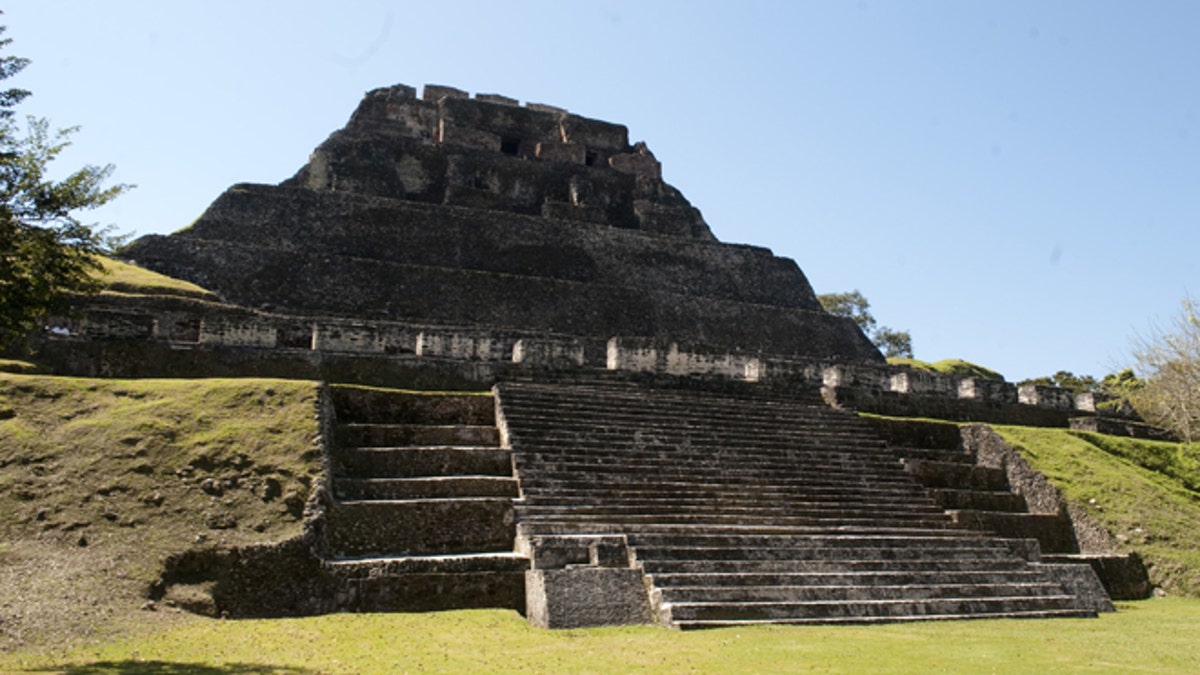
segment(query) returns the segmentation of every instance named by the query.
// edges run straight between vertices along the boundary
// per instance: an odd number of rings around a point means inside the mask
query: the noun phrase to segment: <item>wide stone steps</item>
[[[586,504],[596,500],[605,503],[622,503],[656,498],[669,500],[678,498],[717,499],[747,497],[748,493],[743,485],[729,482],[713,482],[707,483],[672,481],[668,483],[625,484],[620,482],[602,483],[596,481],[547,479],[520,481],[527,503],[552,503],[559,498],[566,503]],[[918,487],[907,485],[864,486],[858,483],[852,483],[852,492],[848,492],[847,484],[831,483],[825,484],[797,483],[784,485],[758,483],[752,495],[757,498],[786,500],[845,499],[851,502],[860,501],[889,503],[895,501],[931,503],[928,494]]]
[[[983,617],[1024,618],[1055,616],[1094,616],[1094,613],[1078,610],[1074,596],[1060,594],[1034,597],[1019,596],[909,599],[879,599],[858,601],[754,602],[670,603],[661,610],[670,621],[682,628],[763,622],[778,623],[866,622],[872,619],[894,620],[979,618]]]
[[[655,547],[641,546],[635,547],[638,557],[656,561],[774,561],[779,560],[802,561],[819,561],[845,559],[849,558],[861,560],[1006,560],[1011,558],[1011,551],[1006,548],[991,546],[963,546],[934,549],[930,547],[911,548],[898,546],[886,547],[854,546],[832,547],[802,546],[781,546],[750,550],[738,548],[710,547],[681,547],[677,546]]]
[[[669,494],[640,497],[623,496],[615,499],[609,496],[579,495],[570,496],[547,492],[543,494],[526,494],[516,505],[521,509],[532,507],[564,507],[595,508],[617,504],[623,508],[700,507],[726,507],[733,508],[776,507],[782,505],[798,509],[826,507],[831,504],[868,509],[910,509],[912,504],[904,495],[888,497],[871,496],[865,497],[857,496],[853,499],[835,500],[828,496],[823,499],[818,496],[771,494],[750,494],[734,492],[719,496],[694,494],[679,491]]]
[[[326,536],[330,547],[340,557],[359,557],[371,555],[422,555],[501,551],[512,550],[515,532],[512,500],[506,498],[458,497],[402,500],[371,499],[338,501],[327,515]]]
[[[854,571],[846,569],[823,572],[806,571],[768,572],[712,572],[658,573],[653,576],[653,581],[663,593],[669,595],[677,589],[707,588],[716,590],[727,589],[729,594],[736,594],[737,590],[784,587],[841,593],[849,589],[867,589],[875,587],[966,586],[992,586],[1005,587],[1033,584],[1047,584],[1061,590],[1061,586],[1047,581],[1040,573],[1027,568],[1004,570],[881,570]]]
[[[571,448],[585,449],[612,446],[637,448],[672,447],[685,447],[700,451],[730,447],[770,454],[774,451],[803,450],[841,450],[866,456],[895,457],[882,442],[870,439],[854,438],[846,434],[831,434],[823,436],[815,434],[798,433],[793,436],[776,434],[751,428],[738,433],[731,430],[690,430],[673,432],[656,428],[570,427],[562,426],[548,429],[523,428],[513,433],[513,438],[529,446],[551,452],[562,450],[562,444],[569,443]]]
[[[792,480],[826,480],[831,483],[841,479],[856,484],[913,484],[901,474],[879,471],[872,472],[870,466],[834,463],[815,465],[802,464],[778,466],[748,462],[743,466],[728,458],[713,458],[705,462],[664,459],[630,459],[627,463],[614,459],[599,459],[574,461],[544,460],[521,455],[517,460],[517,467],[523,474],[532,472],[538,476],[577,476],[582,473],[592,476],[605,473],[626,476],[650,472],[668,477],[702,477],[706,474],[736,478],[784,478]]]
[[[1006,542],[958,527],[944,505],[1017,506],[1003,472],[975,467],[966,453],[949,449],[903,455],[875,433],[873,423],[807,402],[620,386],[501,385],[499,399],[523,493],[514,510],[522,536],[625,535],[634,563],[647,575],[660,619],[680,627],[763,622],[865,621],[987,616],[1088,615],[1061,585],[1033,567]]]
[[[495,403],[491,396],[420,393],[368,388],[332,386],[336,422],[333,433],[331,492],[333,500],[325,518],[325,543],[335,558],[324,563],[324,571],[338,580],[342,608],[354,611],[420,611],[474,607],[502,607],[521,609],[524,605],[524,573],[529,567],[528,558],[514,553],[515,524],[514,499],[520,494],[510,451],[499,447],[499,431],[494,425]]]
[[[425,498],[492,497],[515,498],[519,493],[517,481],[510,477],[456,475],[448,476],[389,478],[335,478],[333,482],[334,497],[344,500],[407,500]]]
[[[712,526],[704,523],[618,523],[570,522],[543,520],[519,521],[518,528],[523,536],[594,534],[625,534],[631,541],[646,536],[706,536],[718,533],[722,536],[784,536],[807,537],[852,536],[866,535],[871,536],[977,538],[980,534],[954,527],[949,522],[940,522],[932,526],[906,524],[899,526],[853,525],[847,524],[812,526],[801,526],[778,524],[753,524]]]
[[[989,511],[1016,512],[1023,512],[1027,510],[1027,504],[1024,496],[1007,490],[999,491],[969,490],[942,488],[928,490],[935,502],[945,509],[965,509]]]
[[[702,514],[680,512],[656,514],[639,513],[635,514],[577,514],[569,513],[521,515],[522,522],[544,520],[555,523],[608,524],[624,526],[643,524],[689,524],[711,526],[721,525],[734,526],[776,525],[790,527],[808,527],[816,529],[827,529],[835,526],[864,527],[878,526],[882,528],[893,527],[932,528],[942,525],[947,528],[954,527],[951,523],[922,514],[916,514],[910,517],[899,515],[880,516],[875,514],[865,517],[843,516],[812,517],[798,516],[779,516],[767,514],[748,514],[742,515],[726,513]]]
[[[833,518],[843,515],[850,519],[869,519],[874,516],[880,519],[917,518],[934,518],[941,521],[944,517],[943,510],[935,506],[913,505],[897,506],[890,510],[884,510],[872,505],[858,505],[842,503],[819,502],[815,503],[795,503],[783,505],[758,503],[738,504],[703,503],[681,504],[656,504],[652,505],[632,504],[562,505],[517,504],[519,512],[523,519],[562,515],[577,516],[663,516],[690,515],[699,517],[709,515],[789,518],[802,516],[816,519]]]
[[[919,460],[905,461],[904,469],[928,488],[946,488],[987,491],[1001,491],[1009,489],[1007,474],[1003,469],[953,462],[942,462]]]
[[[443,445],[448,446],[499,446],[498,430],[493,426],[473,425],[458,425],[362,423],[340,424],[334,431],[335,443],[342,447],[382,447]]]
[[[909,549],[923,548],[941,550],[947,547],[982,546],[1007,548],[1007,544],[975,533],[963,532],[954,537],[947,537],[946,532],[939,530],[922,533],[909,530],[900,535],[884,531],[856,533],[799,531],[795,532],[781,531],[767,534],[742,532],[690,530],[686,531],[644,531],[629,535],[629,544],[640,550],[674,547],[711,548],[724,548],[742,550],[747,552],[778,547],[789,548],[803,547],[818,548],[903,547]]]
[[[1064,593],[1060,584],[1045,582],[992,583],[981,581],[973,583],[944,583],[889,585],[883,584],[828,585],[730,586],[674,586],[665,592],[660,591],[659,602],[682,603],[749,602],[865,601],[886,599],[907,600],[994,597],[1035,597],[1060,596]]]
[[[492,446],[414,446],[409,447],[351,448],[339,449],[334,454],[335,470],[338,475],[355,478],[378,476],[411,477],[445,475],[478,475],[511,477],[513,472],[511,451]]]

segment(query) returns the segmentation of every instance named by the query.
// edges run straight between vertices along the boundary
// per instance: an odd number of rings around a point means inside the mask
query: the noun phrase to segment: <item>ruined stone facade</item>
[[[656,338],[708,345],[724,351],[789,355],[851,361],[882,361],[880,354],[849,320],[824,313],[797,264],[759,247],[717,243],[697,209],[662,179],[661,167],[644,143],[629,144],[627,128],[538,105],[517,106],[511,99],[428,85],[420,99],[410,87],[400,85],[368,93],[348,124],[321,145],[297,175],[277,186],[237,185],[229,189],[190,227],[172,235],[142,237],[123,252],[137,264],[205,286],[233,305],[293,316],[349,319],[592,338]]]

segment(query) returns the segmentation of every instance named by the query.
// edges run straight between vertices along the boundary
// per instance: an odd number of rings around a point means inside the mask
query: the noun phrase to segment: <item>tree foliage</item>
[[[913,358],[912,340],[909,332],[878,325],[869,310],[869,302],[857,289],[850,292],[817,295],[818,299],[825,310],[831,314],[852,319],[874,345],[882,351],[887,358],[899,357]]]
[[[1139,413],[1149,422],[1174,432],[1187,444],[1200,440],[1200,303],[1187,296],[1182,301],[1180,313],[1165,325],[1153,325],[1149,334],[1136,336],[1132,340],[1132,355],[1144,382],[1132,392],[1131,399]]]
[[[63,152],[76,128],[52,131],[47,120],[29,116],[23,126],[16,121],[13,108],[31,94],[27,90],[12,88],[0,92],[0,347],[27,333],[46,315],[66,310],[71,294],[97,291],[99,285],[93,273],[102,269],[97,256],[110,251],[117,241],[108,230],[80,222],[72,213],[101,206],[127,190],[129,185],[104,186],[114,167],[87,165],[58,181],[48,175],[49,165]],[[29,65],[27,59],[7,55],[0,59],[0,79],[8,79]],[[0,40],[0,49],[10,45],[11,38]]]

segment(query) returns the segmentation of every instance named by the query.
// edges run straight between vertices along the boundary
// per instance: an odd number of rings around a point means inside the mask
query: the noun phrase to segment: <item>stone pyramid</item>
[[[883,361],[878,352],[851,321],[824,313],[799,266],[761,247],[718,243],[698,210],[662,178],[660,164],[644,143],[630,144],[625,126],[581,117],[556,108],[428,85],[419,99],[412,87],[400,85],[368,92],[346,126],[322,143],[296,175],[278,185],[238,184],[223,193],[192,226],[171,235],[141,237],[123,255],[143,266],[203,285],[231,304],[281,314],[608,339],[613,336],[662,339],[727,351],[854,361]]]

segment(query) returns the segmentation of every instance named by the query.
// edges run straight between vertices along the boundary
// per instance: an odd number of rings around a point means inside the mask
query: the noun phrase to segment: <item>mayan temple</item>
[[[344,128],[333,133],[293,177],[277,185],[238,184],[228,189],[190,226],[169,236],[144,236],[121,252],[128,262],[208,288],[212,297],[99,295],[41,339],[41,356],[64,373],[132,377],[274,376],[324,381],[321,418],[326,474],[310,496],[303,537],[169,565],[162,584],[208,579],[216,607],[232,616],[288,616],[340,611],[414,611],[474,607],[516,608],[541,627],[648,623],[687,628],[759,622],[865,622],[985,617],[1091,616],[1145,590],[1137,560],[1102,555],[1055,491],[989,429],[904,419],[918,417],[1055,426],[1105,423],[1090,400],[1061,390],[923,373],[889,365],[851,320],[826,314],[797,263],[760,247],[717,242],[697,208],[663,180],[659,159],[623,127],[547,106],[438,86],[397,86],[369,91]]]

